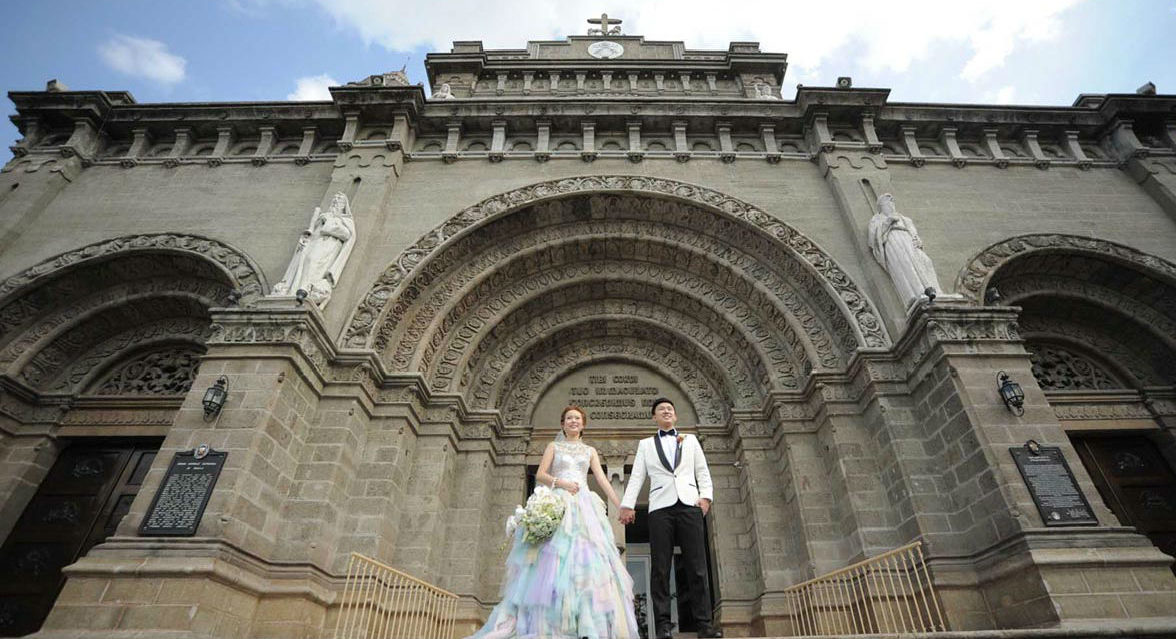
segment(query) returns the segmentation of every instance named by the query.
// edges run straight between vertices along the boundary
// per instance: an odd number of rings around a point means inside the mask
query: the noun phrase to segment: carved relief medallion
[[[624,49],[622,45],[616,42],[608,41],[599,41],[588,46],[588,53],[592,56],[599,59],[611,59],[618,58],[624,53]]]

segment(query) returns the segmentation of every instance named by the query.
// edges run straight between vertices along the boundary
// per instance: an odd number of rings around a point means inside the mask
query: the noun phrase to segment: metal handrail
[[[351,553],[334,635],[335,639],[452,639],[455,627],[457,595],[358,553]]]
[[[947,630],[942,609],[923,556],[921,540],[792,586],[783,591],[792,606],[793,635],[917,634]]]

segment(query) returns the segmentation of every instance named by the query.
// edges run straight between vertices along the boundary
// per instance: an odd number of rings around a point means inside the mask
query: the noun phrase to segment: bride
[[[639,636],[633,606],[633,582],[619,555],[603,501],[586,487],[587,471],[591,469],[598,485],[612,503],[619,507],[620,502],[602,470],[597,450],[583,443],[581,436],[586,423],[585,411],[574,405],[566,407],[561,416],[562,437],[547,446],[538,469],[537,482],[552,488],[566,502],[565,512],[559,526],[549,539],[534,545],[523,541],[522,525],[515,531],[512,548],[506,560],[506,576],[502,591],[502,601],[495,607],[485,625],[470,639],[635,639]]]

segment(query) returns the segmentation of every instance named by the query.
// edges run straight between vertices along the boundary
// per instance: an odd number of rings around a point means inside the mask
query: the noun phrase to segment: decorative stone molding
[[[380,277],[357,307],[343,335],[343,343],[349,346],[370,345],[390,302],[404,292],[402,286],[422,263],[434,258],[443,246],[469,230],[533,203],[578,193],[622,192],[672,198],[690,202],[722,216],[748,223],[762,233],[779,241],[821,281],[835,293],[842,311],[852,317],[852,328],[862,346],[883,347],[891,343],[876,310],[868,298],[831,257],[810,240],[791,227],[752,205],[709,189],[676,181],[635,176],[595,176],[564,179],[540,183],[495,196],[464,210],[436,228],[403,252]]]
[[[565,265],[519,281],[489,277],[451,309],[424,347],[412,352],[408,346],[424,334],[410,330],[396,352],[397,362],[416,356],[417,366],[437,382],[434,354],[439,352],[451,371],[448,380],[465,362],[474,362],[489,344],[525,339],[515,332],[519,327],[540,320],[550,326],[575,317],[610,316],[639,316],[679,324],[684,334],[716,336],[740,347],[736,351],[750,360],[749,366],[764,371],[756,377],[765,377],[770,369],[775,384],[790,388],[798,387],[801,371],[814,367],[804,343],[781,312],[769,317],[757,309],[757,304],[769,301],[760,295],[744,300],[728,290],[686,271],[665,266],[621,261],[599,265],[588,262]],[[834,368],[839,360],[827,338],[804,336],[818,348],[818,363]],[[514,308],[509,315],[495,321],[496,309]],[[601,280],[608,281],[608,291],[601,300]],[[557,303],[557,299],[581,300],[570,305]],[[580,311],[570,316],[572,306]],[[663,282],[655,286],[648,281]]]
[[[50,386],[51,392],[78,392],[84,387],[90,387],[92,393],[105,394],[120,394],[94,389],[90,380],[113,360],[138,347],[154,344],[171,344],[169,351],[187,351],[195,353],[197,360],[204,350],[202,345],[211,332],[208,319],[204,317],[179,317],[149,323],[132,328],[89,349],[84,355],[73,360],[56,378]],[[124,371],[137,360],[116,365],[118,371]]]
[[[1176,284],[1176,264],[1121,244],[1099,239],[1061,234],[1033,234],[1014,237],[992,245],[975,255],[961,271],[956,282],[956,291],[975,303],[982,303],[984,291],[997,271],[1015,258],[1037,251],[1086,253],[1129,265],[1152,277]]]
[[[1029,352],[1033,375],[1043,390],[1096,390],[1126,388],[1125,384],[1118,379],[1116,375],[1089,356],[1058,344],[1031,340],[1026,343],[1025,348]]]
[[[67,392],[87,378],[89,371],[107,364],[122,353],[148,342],[171,339],[199,343],[207,333],[207,307],[202,300],[181,296],[141,296],[126,303],[109,306],[63,326],[63,330],[44,335],[31,331],[14,345],[18,348],[5,350],[5,358],[17,353],[16,367],[19,379],[31,387]]]
[[[288,297],[261,301],[254,309],[219,309],[212,317],[212,334],[207,342],[208,346],[251,344],[293,346],[299,350],[322,380],[330,379],[329,365],[336,356],[334,345],[323,330],[321,317],[313,306],[292,307],[287,303]]]
[[[246,298],[263,294],[266,287],[263,272],[247,255],[232,247],[219,241],[199,236],[169,233],[144,235],[125,236],[95,243],[55,257],[40,263],[4,280],[0,285],[0,300],[7,304],[14,292],[31,286],[66,269],[75,267],[119,253],[137,251],[177,251],[194,254],[212,261],[228,276],[234,287]]]
[[[642,321],[613,321],[595,320],[582,323],[573,331],[558,331],[526,347],[525,352],[502,352],[500,362],[486,366],[486,373],[476,379],[471,395],[477,405],[503,405],[503,419],[510,424],[526,423],[535,404],[547,384],[586,362],[613,359],[635,361],[668,375],[690,396],[701,421],[713,424],[723,424],[727,415],[726,402],[732,394],[742,402],[760,395],[754,381],[745,374],[720,369],[728,363],[713,361],[673,331]],[[610,329],[620,329],[627,337],[609,336]]]
[[[589,291],[598,284],[590,282],[559,289],[530,301],[492,327],[490,334],[479,342],[463,364],[456,357],[449,370],[461,369],[461,388],[465,389],[474,379],[481,379],[490,363],[509,356],[521,344],[531,344],[555,332],[590,318],[601,320],[617,318],[634,319],[669,328],[678,335],[687,336],[692,345],[687,354],[694,359],[712,359],[728,369],[729,376],[715,376],[715,380],[747,378],[758,380],[766,387],[796,388],[799,384],[798,370],[790,361],[786,345],[780,343],[773,331],[763,329],[751,334],[760,341],[749,342],[746,334],[713,310],[682,292],[677,294],[646,282],[616,281],[614,298],[599,299],[591,296]],[[553,298],[578,299],[576,303],[564,305],[553,303]],[[461,358],[466,348],[456,354]],[[640,297],[647,291],[649,298]]]
[[[1171,356],[1172,351],[1154,336],[1144,332],[1126,333],[1110,333],[1103,327],[1063,316],[1047,316],[1032,314],[1022,314],[1019,324],[1027,339],[1039,342],[1064,343],[1082,349],[1087,348],[1095,352],[1133,378],[1131,386],[1148,385],[1164,385],[1176,382],[1176,359]]]

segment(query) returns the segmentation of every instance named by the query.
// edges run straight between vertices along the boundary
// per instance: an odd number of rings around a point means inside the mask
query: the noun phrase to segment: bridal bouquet
[[[508,537],[513,536],[519,526],[523,527],[525,542],[533,544],[541,542],[551,537],[561,522],[564,514],[565,506],[564,500],[557,495],[549,488],[545,486],[537,486],[535,491],[528,499],[525,507],[517,506],[514,515],[508,518],[506,525],[506,532]]]

